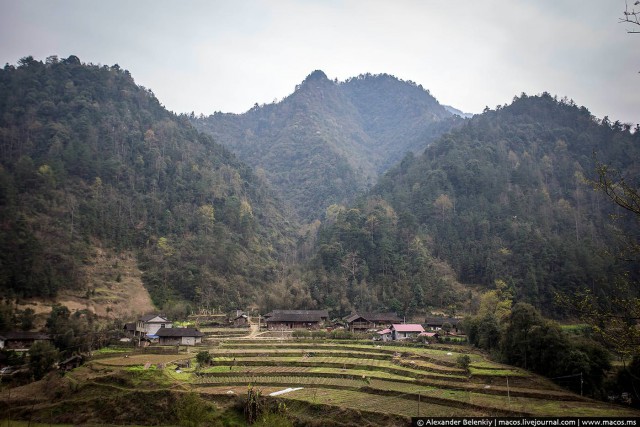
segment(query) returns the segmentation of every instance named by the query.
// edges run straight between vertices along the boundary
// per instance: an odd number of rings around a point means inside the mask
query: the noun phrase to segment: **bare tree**
[[[619,23],[629,23],[635,25],[640,26],[640,0],[636,0],[632,6],[630,10],[628,3],[629,2],[625,2],[625,10],[623,13],[623,17],[619,19]],[[639,35],[640,31],[628,30],[627,33],[635,33]]]

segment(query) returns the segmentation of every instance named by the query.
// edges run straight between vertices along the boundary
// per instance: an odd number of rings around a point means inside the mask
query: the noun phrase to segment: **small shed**
[[[232,324],[235,326],[245,326],[249,325],[249,320],[247,315],[246,314],[242,314],[232,319]]]
[[[380,331],[376,332],[378,336],[378,339],[382,341],[388,341],[392,340],[392,333],[391,329],[387,328]]]
[[[81,366],[84,360],[82,356],[80,355],[74,355],[58,363],[58,368],[63,371],[69,371],[78,367]]]
[[[433,342],[437,341],[440,335],[436,332],[423,332],[417,335],[422,340],[426,342]]]

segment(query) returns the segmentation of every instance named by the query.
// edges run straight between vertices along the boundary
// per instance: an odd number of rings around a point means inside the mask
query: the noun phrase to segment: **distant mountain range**
[[[202,118],[195,118],[191,121],[197,128],[213,136],[216,141],[228,147],[244,161],[261,172],[302,219],[309,220],[321,217],[330,204],[349,204],[361,192],[375,183],[380,175],[410,151],[419,153],[432,141],[461,122],[460,118],[443,106],[423,87],[386,74],[375,75],[365,74],[342,82],[332,81],[321,71],[314,71],[296,88],[295,92],[278,103],[255,107],[243,114],[216,114]]]

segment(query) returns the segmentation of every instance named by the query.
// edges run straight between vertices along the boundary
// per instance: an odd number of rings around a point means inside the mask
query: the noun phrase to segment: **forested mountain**
[[[105,246],[136,251],[146,287],[159,307],[171,300],[190,300],[209,306],[243,306],[255,300],[273,280],[279,257],[292,253],[291,226],[278,208],[279,202],[264,183],[226,149],[192,127],[186,117],[178,117],[164,108],[150,90],[137,86],[129,73],[118,66],[83,65],[76,56],[60,60],[52,56],[44,63],[29,57],[20,60],[18,66],[7,65],[0,72],[0,292],[4,296],[51,296],[62,288],[89,286],[80,268],[95,246]]]
[[[354,308],[370,310],[389,309],[408,315],[433,307],[456,309],[471,301],[474,291],[495,287],[550,314],[561,315],[554,305],[556,293],[589,287],[595,292],[612,292],[612,276],[623,269],[638,272],[640,268],[619,265],[619,236],[638,232],[638,223],[622,217],[613,222],[609,215],[622,213],[588,183],[596,177],[596,161],[608,164],[628,178],[640,176],[640,132],[619,123],[595,119],[586,108],[547,95],[517,97],[511,105],[463,120],[450,114],[420,86],[385,75],[365,75],[339,83],[330,81],[320,70],[313,73],[283,102],[256,107],[241,115],[217,113],[207,118],[176,116],[161,105],[150,90],[137,86],[129,73],[118,66],[83,65],[76,56],[61,60],[52,56],[44,63],[29,57],[0,69],[0,296],[51,296],[61,288],[92,289],[82,267],[97,246],[136,252],[144,283],[158,306],[182,299],[199,305],[229,308],[258,303],[264,308],[327,308],[342,315]],[[257,167],[255,173],[221,145],[191,126],[190,119]],[[302,229],[284,211],[289,204],[303,219],[324,218]],[[404,155],[404,159],[388,171],[364,198],[351,202],[386,169]],[[296,267],[293,260],[307,257]],[[269,181],[279,188],[270,191]]]
[[[263,173],[300,217],[306,220],[319,218],[331,203],[351,203],[358,194],[375,183],[379,174],[401,159],[409,151],[420,152],[432,140],[463,120],[455,117],[442,106],[423,88],[411,82],[406,82],[389,75],[362,75],[344,82],[330,81],[322,71],[314,71],[296,88],[295,92],[280,102],[256,107],[243,114],[214,114],[208,117],[191,118],[196,127],[214,136],[218,142],[228,147],[242,159]]]
[[[561,315],[562,309],[554,305],[557,292],[568,294],[587,287],[596,293],[613,293],[615,271],[640,271],[639,266],[631,267],[617,258],[620,235],[638,235],[638,221],[622,217],[614,221],[609,215],[624,213],[590,185],[589,180],[597,180],[596,161],[608,164],[626,177],[630,186],[640,175],[640,132],[631,132],[629,126],[595,119],[586,108],[575,106],[572,101],[554,99],[551,95],[527,96],[523,94],[509,106],[478,115],[430,145],[422,155],[410,155],[379,180],[367,199],[350,208],[335,206],[330,210],[334,214],[320,231],[314,272],[310,280],[313,298],[334,302],[346,294],[355,305],[369,309],[385,306],[407,312],[424,307],[440,307],[458,304],[468,296],[445,283],[437,265],[443,260],[453,269],[458,282],[487,289],[497,286],[518,300],[530,302],[548,314]]]

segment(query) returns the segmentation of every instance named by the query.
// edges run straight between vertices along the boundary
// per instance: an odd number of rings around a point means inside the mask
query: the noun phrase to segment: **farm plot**
[[[403,416],[417,416],[417,401],[426,413],[447,415],[530,415],[544,416],[582,414],[595,416],[608,415],[629,415],[626,410],[585,399],[568,392],[559,390],[549,382],[522,371],[487,361],[479,355],[472,355],[471,379],[459,368],[451,366],[453,353],[446,350],[402,348],[402,353],[392,346],[384,347],[328,342],[322,345],[293,342],[284,343],[268,343],[261,348],[255,344],[231,344],[227,342],[209,349],[216,365],[203,369],[189,368],[178,374],[172,367],[164,370],[166,378],[201,392],[223,394],[237,389],[246,391],[247,385],[252,384],[262,389],[282,389],[299,386],[304,389],[285,394],[279,398],[331,405],[365,411],[381,412]],[[193,354],[148,354],[119,355],[91,362],[108,366],[140,366],[165,365],[193,358]]]
[[[408,417],[417,416],[419,411],[423,415],[436,416],[452,416],[452,408],[447,406],[425,402],[419,402],[399,396],[379,396],[357,391],[345,390],[331,390],[320,388],[305,388],[282,396],[286,399],[333,405],[370,412],[393,413]],[[487,415],[481,411],[470,409],[455,409],[456,416],[472,416]]]
[[[492,362],[480,355],[444,347],[418,347],[332,341],[262,341],[249,339],[244,341],[226,340],[210,350],[216,365],[203,370],[191,380],[194,387],[210,392],[253,384],[258,387],[304,387],[298,391],[288,393],[282,398],[327,404],[367,411],[377,411],[405,416],[417,416],[416,403],[435,405],[429,414],[518,415],[570,415],[574,413],[605,414],[610,411],[623,415],[620,409],[588,400],[567,391],[561,390],[550,382],[513,367]],[[462,354],[469,354],[471,361],[470,374],[456,366],[456,358]]]
[[[238,357],[234,358],[222,357],[214,357],[214,364],[219,365],[229,365],[250,367],[251,366],[283,366],[326,367],[348,369],[357,369],[379,371],[383,371],[413,377],[423,378],[444,379],[452,381],[467,381],[466,377],[461,375],[443,374],[420,369],[402,366],[396,364],[391,360],[383,360],[352,357],[281,357],[275,356],[273,357]]]
[[[206,376],[225,375],[229,376],[240,373],[248,375],[282,375],[313,376],[317,377],[324,376],[338,378],[360,378],[364,376],[375,378],[390,379],[404,381],[415,381],[413,377],[380,371],[335,368],[319,367],[285,366],[254,366],[248,367],[244,366],[222,365],[218,365],[201,370],[199,375]]]
[[[119,356],[95,360],[93,363],[110,366],[118,366],[125,367],[123,366],[152,365],[174,363],[181,360],[187,360],[191,358],[185,354],[136,354],[134,355]]]

